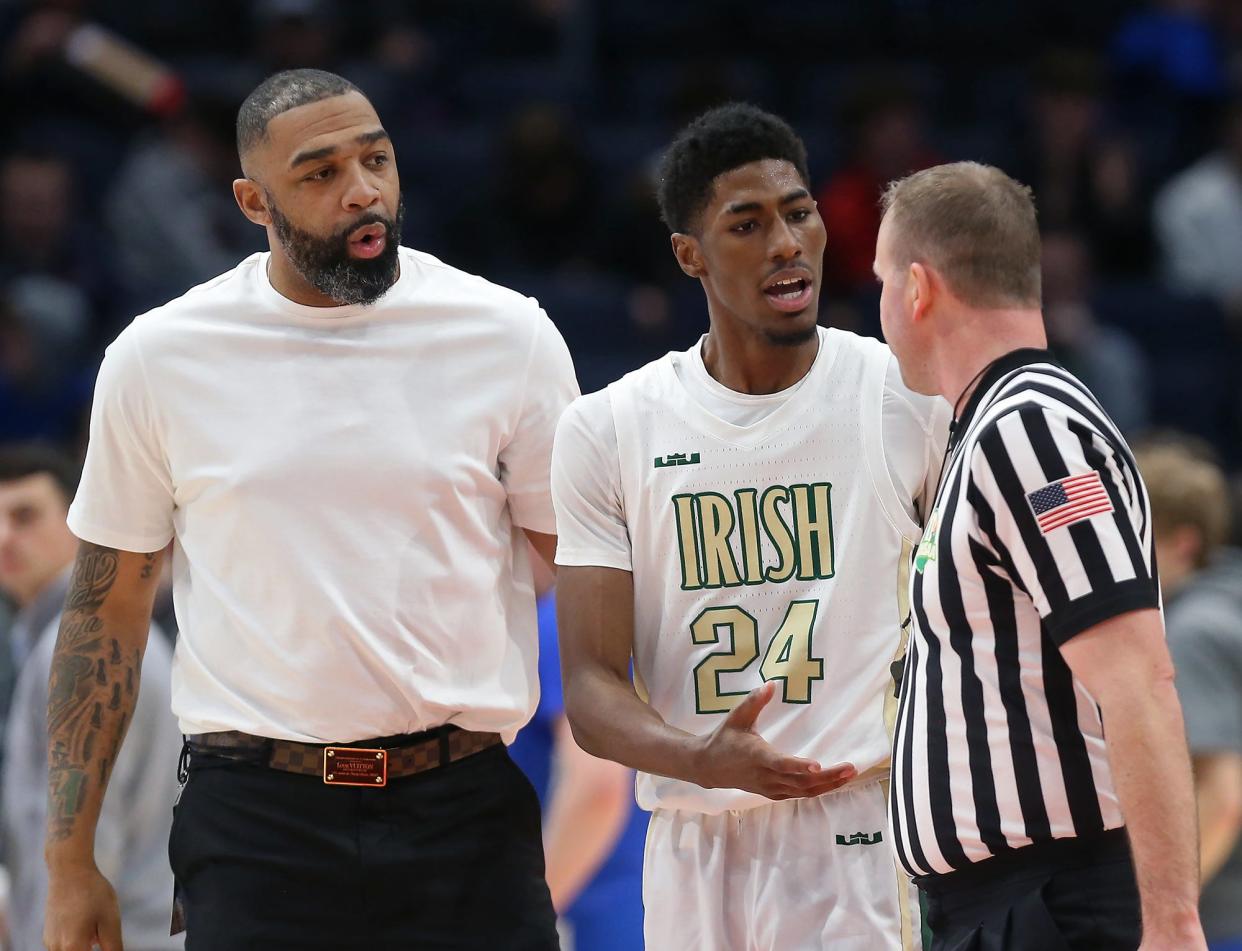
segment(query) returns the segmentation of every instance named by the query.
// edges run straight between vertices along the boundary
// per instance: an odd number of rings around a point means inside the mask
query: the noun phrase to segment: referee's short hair
[[[995,167],[972,162],[937,165],[888,184],[880,203],[888,223],[894,265],[903,270],[912,262],[926,263],[940,273],[956,295],[971,306],[988,308],[1041,306],[1040,239],[1032,191]]]

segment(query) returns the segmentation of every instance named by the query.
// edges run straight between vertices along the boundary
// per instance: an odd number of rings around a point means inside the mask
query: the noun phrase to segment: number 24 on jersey
[[[720,674],[744,671],[759,658],[759,625],[754,617],[738,606],[719,606],[704,610],[690,626],[694,644],[726,644],[728,649],[711,653],[693,669],[697,713],[728,713],[747,695],[747,690],[727,691],[721,689]],[[779,680],[783,682],[783,700],[787,703],[810,704],[812,682],[823,679],[823,661],[812,654],[812,636],[819,602],[814,600],[794,600],[767,648],[759,669],[763,681]]]

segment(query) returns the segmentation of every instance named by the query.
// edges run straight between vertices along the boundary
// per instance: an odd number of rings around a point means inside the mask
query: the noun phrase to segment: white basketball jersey
[[[852,761],[860,775],[884,768],[889,758],[895,663],[904,651],[899,583],[919,531],[897,497],[881,445],[883,390],[891,353],[883,343],[831,329],[821,335],[821,353],[801,386],[771,415],[751,426],[737,427],[710,414],[689,396],[669,355],[611,384],[609,391],[617,437],[625,517],[630,534],[635,595],[634,680],[654,708],[672,725],[697,735],[711,731],[748,692],[770,679],[779,683],[773,700],[761,714],[755,729],[779,751],[830,764]],[[713,813],[770,803],[765,797],[734,789],[706,789],[679,780],[640,774],[637,787],[640,806]]]

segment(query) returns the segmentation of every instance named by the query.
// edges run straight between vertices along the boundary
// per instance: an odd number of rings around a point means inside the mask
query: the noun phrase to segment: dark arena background
[[[653,179],[661,149],[686,121],[718,102],[748,100],[787,119],[807,143],[813,189],[828,232],[820,322],[879,337],[878,288],[871,271],[883,185],[921,167],[967,158],[996,165],[1033,188],[1043,235],[1043,296],[1051,348],[1092,390],[1135,444],[1172,444],[1223,473],[1242,499],[1242,4],[1239,0],[744,0],[0,0],[0,443],[46,440],[82,457],[93,383],[105,347],[130,320],[266,248],[265,234],[240,215],[230,190],[239,170],[233,126],[241,99],[266,75],[292,67],[316,67],[345,75],[368,95],[392,137],[406,205],[404,243],[537,298],[570,346],[583,393],[596,390],[671,349],[686,349],[708,327],[702,289],[678,269],[656,208]],[[0,633],[10,611],[0,595]]]

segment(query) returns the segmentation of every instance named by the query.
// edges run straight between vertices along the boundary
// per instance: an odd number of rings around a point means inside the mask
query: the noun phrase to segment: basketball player
[[[872,951],[920,946],[912,887],[897,869],[883,830],[895,668],[903,653],[897,584],[920,532],[921,501],[931,496],[946,436],[948,406],[905,389],[891,352],[879,342],[816,326],[825,230],[809,189],[804,145],[782,120],[749,106],[733,104],[709,111],[680,133],[663,160],[658,198],[678,262],[706,293],[711,329],[690,351],[671,354],[572,404],[559,424],[553,456],[565,704],[576,738],[587,751],[637,768],[639,804],[652,811],[644,877],[647,948]]]

